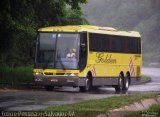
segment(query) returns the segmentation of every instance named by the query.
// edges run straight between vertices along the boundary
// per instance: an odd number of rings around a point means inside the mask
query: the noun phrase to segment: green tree
[[[88,23],[84,16],[80,6],[80,4],[83,4],[87,2],[87,0],[1,0],[0,3],[0,65],[5,64],[9,65],[14,67],[18,65],[29,64],[33,63],[33,59],[30,55],[30,50],[32,47],[36,38],[36,32],[38,28],[47,26],[75,24],[84,24]]]

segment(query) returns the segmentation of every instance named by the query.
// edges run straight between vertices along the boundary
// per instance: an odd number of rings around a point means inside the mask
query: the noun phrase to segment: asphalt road
[[[121,94],[115,94],[115,92],[113,88],[104,87],[92,92],[88,93],[80,93],[78,88],[64,87],[62,88],[58,88],[51,92],[48,92],[43,89],[35,90],[4,90],[6,91],[1,90],[0,93],[0,110],[13,111],[19,111],[23,110],[28,111],[42,109],[52,105],[56,105],[65,104],[76,103],[85,100],[95,99],[111,97],[116,95],[117,96]],[[143,68],[143,74],[151,76],[152,78],[151,82],[144,84],[138,85],[134,85],[130,86],[128,93],[128,94],[133,93],[138,93],[151,92],[155,91],[156,92],[160,92],[160,68]]]
[[[136,91],[140,92],[144,92],[148,91],[152,92],[157,91],[155,92],[160,92],[160,68],[143,68],[143,74],[150,76],[151,76],[152,80],[151,78],[151,82],[141,85],[134,85],[130,87],[129,91],[132,92],[138,92]]]

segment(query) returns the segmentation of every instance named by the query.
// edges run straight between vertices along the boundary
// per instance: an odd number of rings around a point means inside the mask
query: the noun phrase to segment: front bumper
[[[81,86],[85,86],[85,78],[80,78],[76,76],[34,76],[35,82],[35,84],[41,85],[45,85],[58,86],[72,86],[76,87]]]

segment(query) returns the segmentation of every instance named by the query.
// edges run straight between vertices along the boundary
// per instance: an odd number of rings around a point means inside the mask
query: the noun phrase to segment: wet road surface
[[[69,104],[79,102],[84,100],[97,99],[109,97],[115,95],[117,95],[112,92],[101,93],[99,92],[98,94],[93,92],[89,93],[80,93],[79,94],[78,89],[74,89],[69,87],[66,87],[66,90],[68,91],[64,91],[64,88],[56,89],[54,91],[50,92],[45,91],[43,88],[43,90],[31,91],[33,90],[23,91],[14,91],[0,92],[0,110],[15,111],[25,110],[27,111],[41,109],[49,106],[52,105]]]
[[[113,96],[118,96],[121,94],[115,94],[114,88],[103,87],[98,90],[92,92],[86,93],[80,93],[78,88],[64,87],[60,88],[57,88],[53,91],[52,92],[48,92],[43,89],[37,90],[16,90],[0,91],[0,110],[13,111],[19,111],[23,110],[28,111],[42,109],[52,105],[56,105],[65,104],[76,103],[85,100],[96,99],[105,98]],[[128,93],[140,93],[153,91],[160,92],[160,68],[143,68],[143,74],[148,75],[152,77],[152,81],[148,83],[139,85],[134,85],[130,86]]]
[[[154,92],[155,91],[160,92],[160,68],[143,68],[143,74],[150,76],[151,76],[152,80],[151,78],[151,82],[141,85],[134,85],[130,87],[129,91],[132,91],[130,92],[135,91],[142,91],[140,92],[147,91]]]

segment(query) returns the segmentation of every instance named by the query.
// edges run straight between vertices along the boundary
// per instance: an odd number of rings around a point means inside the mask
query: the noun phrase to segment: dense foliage
[[[85,19],[83,13],[81,9],[80,4],[84,4],[88,1],[86,0],[0,0],[0,65],[8,65],[14,67],[20,65],[30,64],[33,63],[32,51],[34,51],[30,48],[32,48],[34,44],[34,40],[36,39],[36,32],[38,28],[48,26],[58,25],[77,24],[84,24],[88,23]]]
[[[160,0],[88,0],[88,4],[84,5],[84,10],[90,23],[95,25],[106,26],[114,27],[121,30],[134,30],[138,31],[142,34],[143,48],[143,56],[145,61],[152,62],[160,62],[160,46],[159,48],[160,42],[160,35],[159,37],[160,31],[160,22],[159,24],[160,18]]]

